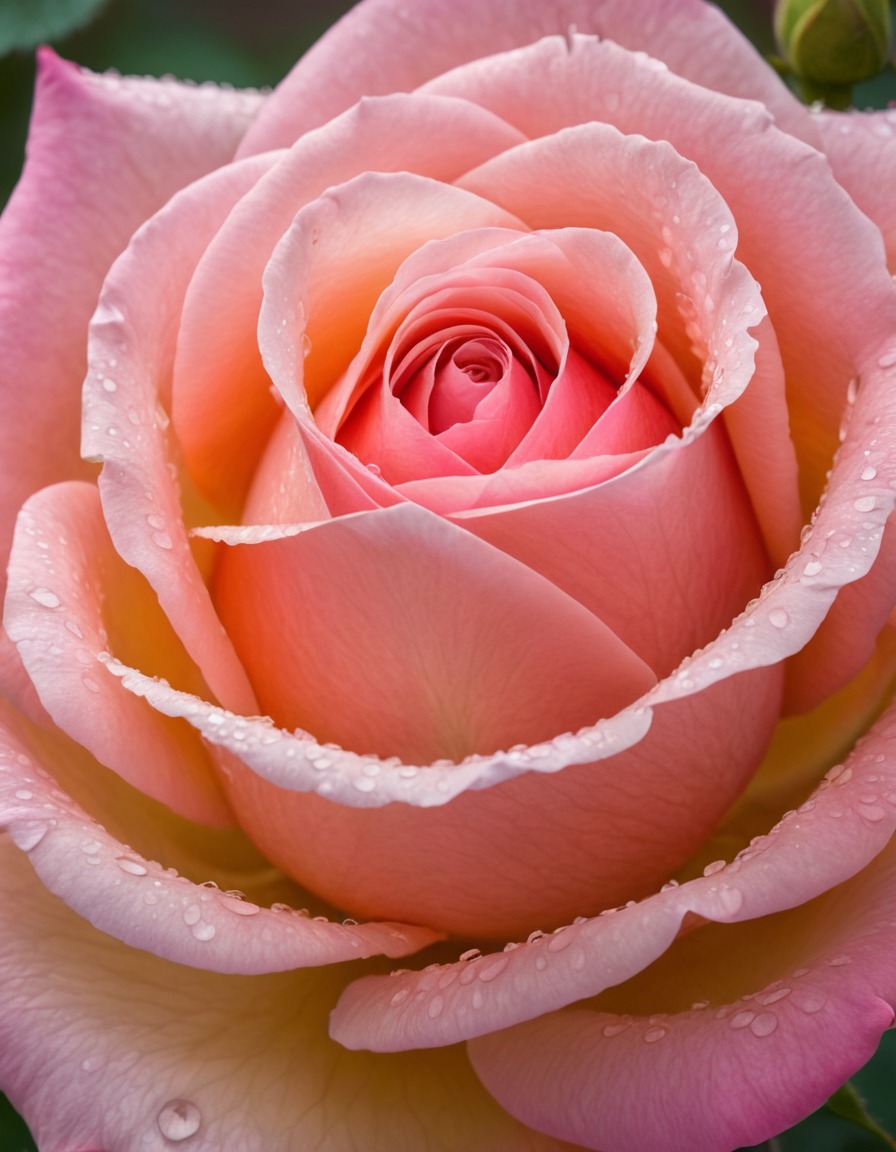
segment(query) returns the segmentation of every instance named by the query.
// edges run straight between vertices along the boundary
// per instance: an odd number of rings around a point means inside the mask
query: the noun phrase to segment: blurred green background
[[[351,0],[195,0],[0,0],[0,204],[4,203],[21,169],[34,74],[32,46],[36,41],[35,29],[42,29],[41,40],[51,43],[60,54],[98,71],[113,67],[124,74],[171,75],[197,81],[211,80],[239,86],[263,87],[276,85],[298,56],[351,5]],[[824,1109],[768,1145],[760,1146],[768,1152],[875,1152],[886,1146],[881,1140]],[[896,1032],[886,1035],[877,1056],[854,1080],[868,1102],[871,1114],[891,1132],[896,1132]],[[771,5],[763,0],[725,0],[721,4],[764,52],[774,51],[769,14]],[[8,1102],[0,1095],[0,1152],[35,1152],[27,1128]],[[896,99],[896,81],[892,70],[857,90],[856,104],[882,107]]]

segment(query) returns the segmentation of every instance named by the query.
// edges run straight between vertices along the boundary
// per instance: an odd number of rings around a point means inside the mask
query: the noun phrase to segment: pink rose
[[[872,1054],[894,1004],[896,753],[893,533],[882,534],[896,491],[896,293],[884,252],[896,263],[896,114],[810,114],[713,7],[698,0],[363,0],[269,96],[89,74],[44,54],[27,167],[0,229],[3,391],[2,534],[10,556],[4,619],[0,818],[5,829],[0,970],[0,1081],[46,1150],[273,1152],[304,1149],[723,1151],[765,1139],[815,1108]]]

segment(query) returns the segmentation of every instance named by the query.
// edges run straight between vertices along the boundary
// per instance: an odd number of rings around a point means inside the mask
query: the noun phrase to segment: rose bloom
[[[716,8],[696,0],[364,0],[268,95],[91,74],[43,53],[26,170],[1,225],[2,539],[9,559],[2,656],[0,1082],[46,1152],[303,1152],[315,1150],[719,1152],[766,1139],[814,1109],[873,1053],[896,998],[896,738],[893,532],[883,532],[896,492],[896,291],[886,263],[896,259],[896,113],[821,114],[802,107]]]

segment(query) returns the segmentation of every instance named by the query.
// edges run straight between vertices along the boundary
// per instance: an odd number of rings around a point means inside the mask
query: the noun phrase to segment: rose
[[[868,1057],[891,1016],[890,832],[891,548],[881,532],[891,505],[894,301],[880,237],[892,242],[890,114],[823,117],[802,111],[716,11],[701,4],[400,5],[366,0],[267,98],[81,74],[45,57],[27,172],[4,220],[4,510],[11,550],[6,608],[3,821],[39,876],[5,849],[1,1081],[47,1147],[185,1145],[208,1148],[477,1147],[726,1148],[763,1139],[808,1112]],[[405,954],[452,935],[404,975],[335,961]]]

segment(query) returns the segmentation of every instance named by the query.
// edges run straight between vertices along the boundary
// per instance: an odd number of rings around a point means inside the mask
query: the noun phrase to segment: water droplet
[[[847,965],[851,963],[851,957],[844,955],[839,955],[830,959],[826,962],[828,966],[834,967]]]
[[[747,1027],[754,1021],[756,1014],[748,1010],[736,1013],[729,1021],[729,1026],[733,1029],[741,1029]]]
[[[396,1007],[406,1000],[410,994],[410,990],[407,988],[400,988],[392,997],[390,1003],[391,1005]]]
[[[81,678],[83,684],[89,691],[95,694],[100,693],[100,686],[98,682],[88,675],[84,674]]]
[[[121,870],[129,874],[136,876],[143,876],[147,875],[148,869],[139,861],[129,857],[121,856],[123,857],[116,857],[116,863]]]
[[[882,355],[878,362],[880,368],[887,369],[896,365],[896,348]]]
[[[648,1043],[654,1043],[664,1038],[668,1034],[668,1029],[664,1027],[655,1027],[647,1030],[644,1034],[644,1040]]]
[[[372,792],[376,789],[377,783],[375,779],[367,776],[353,777],[352,784],[355,789],[363,793],[368,793]],[[318,761],[315,767],[320,767],[322,762]]]
[[[874,480],[877,475],[877,471],[875,467],[871,465],[867,465],[861,473],[861,479],[864,481]]]
[[[101,848],[101,844],[96,839],[88,839],[81,842],[80,846],[83,853],[87,855],[94,855],[100,852]]]
[[[482,964],[478,966],[477,972],[479,980],[483,982],[489,982],[499,976],[505,969],[508,963],[508,959],[504,956],[499,955],[493,960],[486,959]]]
[[[260,911],[260,907],[256,904],[241,899],[234,896],[225,894],[221,896],[219,901],[222,906],[234,913],[241,916],[251,916],[256,914]]]
[[[33,799],[33,794],[30,790],[24,789],[20,789],[15,792],[16,798],[22,801],[28,801]]]
[[[201,1113],[195,1104],[190,1101],[182,1099],[174,1099],[165,1104],[158,1114],[157,1119],[158,1128],[164,1138],[171,1142],[176,1143],[187,1139],[195,1134],[201,1126]]]
[[[109,377],[104,377],[102,381],[102,386],[105,391],[112,393],[117,390],[117,384],[115,380]]]
[[[810,577],[816,575],[822,571],[822,564],[817,561],[811,561],[806,564],[803,570],[803,574]]]
[[[878,805],[866,804],[860,803],[857,807],[857,811],[858,815],[869,822],[876,823],[882,820],[886,815],[886,811]]]
[[[42,823],[29,823],[14,826],[12,833],[14,841],[19,849],[28,852],[37,847],[43,840],[48,830],[47,825]]]
[[[786,627],[789,622],[789,615],[785,610],[778,608],[771,611],[768,618],[772,626],[779,629]]]
[[[151,537],[154,543],[159,547],[165,550],[169,550],[173,549],[173,542],[169,534],[165,532],[154,532]]]
[[[791,994],[791,989],[787,987],[783,987],[774,990],[762,993],[756,996],[756,1002],[764,1006],[769,1006],[786,998]]]
[[[706,877],[710,876],[720,871],[726,867],[726,860],[717,860],[703,867],[703,875]]]
[[[200,921],[192,926],[192,934],[194,938],[201,942],[207,942],[214,938],[216,934],[216,929],[214,925],[204,921]]]
[[[562,931],[558,929],[551,937],[547,946],[549,951],[553,953],[559,952],[570,946],[574,938],[574,934],[570,932]]]
[[[603,1036],[609,1038],[620,1034],[630,1026],[629,1021],[622,1021],[605,1025],[602,1030]]]
[[[187,907],[183,913],[183,920],[186,925],[191,926],[195,925],[201,919],[201,912],[198,905],[192,904]]]
[[[42,606],[51,609],[59,608],[61,602],[58,596],[51,590],[44,587],[39,587],[30,592],[30,597]]]
[[[822,1010],[826,1003],[826,996],[820,991],[816,989],[801,989],[799,993],[794,995],[792,1002],[802,1011],[807,1014],[814,1014]]]
[[[459,958],[460,961],[467,962],[477,958],[482,954],[478,948],[473,948],[464,952]]]
[[[70,619],[65,622],[66,629],[78,639],[83,639],[83,633],[80,627],[76,621]]]
[[[855,500],[853,506],[858,511],[864,513],[872,511],[876,505],[876,498],[873,496],[866,496]]]
[[[442,996],[438,995],[430,1002],[428,1009],[428,1016],[432,1019],[436,1019],[442,1012],[444,1005],[444,1000]]]
[[[754,1019],[750,1025],[750,1030],[756,1037],[762,1037],[770,1035],[777,1029],[778,1023],[778,1019],[776,1015],[772,1013],[761,1013]]]

